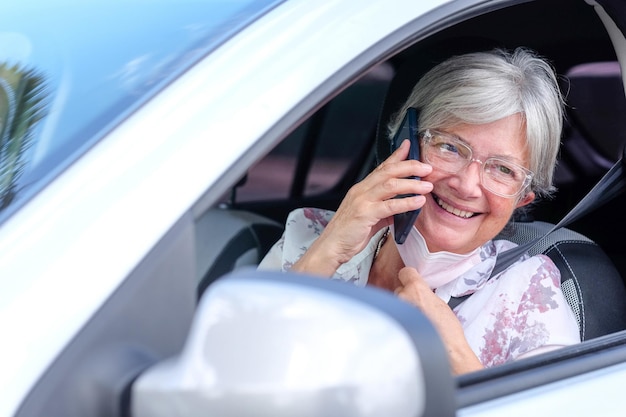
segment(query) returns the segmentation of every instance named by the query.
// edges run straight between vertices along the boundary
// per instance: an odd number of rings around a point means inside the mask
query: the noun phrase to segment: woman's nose
[[[455,180],[450,183],[459,193],[461,195],[465,197],[474,197],[478,196],[482,193],[481,186],[481,178],[482,162],[473,158],[467,166],[455,175]]]

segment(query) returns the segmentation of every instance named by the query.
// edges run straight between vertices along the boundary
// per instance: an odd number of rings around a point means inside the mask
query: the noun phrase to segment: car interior
[[[216,278],[239,266],[257,264],[280,236],[288,213],[299,206],[336,209],[350,186],[361,179],[390,152],[385,130],[391,114],[396,111],[420,75],[437,63],[455,54],[498,47],[511,48],[523,46],[537,51],[555,66],[566,101],[566,117],[555,181],[557,192],[552,199],[541,201],[513,221],[514,228],[508,228],[499,236],[520,244],[541,236],[563,217],[621,157],[626,141],[626,103],[621,73],[612,42],[601,20],[592,7],[582,1],[548,0],[521,4],[474,17],[463,18],[382,61],[323,105],[250,170],[219,205],[208,210],[197,222],[197,238],[199,296]],[[626,208],[626,196],[622,195],[552,234],[530,251],[549,255],[561,271],[563,290],[578,320],[582,340],[586,341],[626,330],[626,259],[622,245],[616,244],[626,227],[620,216]],[[208,230],[219,230],[226,240],[217,244],[206,238]]]
[[[520,243],[542,235],[571,209],[621,156],[626,138],[626,123],[621,116],[626,107],[620,69],[609,36],[593,9],[582,2],[547,1],[522,4],[466,20],[410,47],[379,65],[325,105],[280,144],[239,183],[220,207],[208,212],[207,217],[221,216],[220,227],[226,225],[232,237],[215,258],[219,260],[200,274],[200,293],[215,279],[238,263],[257,264],[281,233],[287,214],[293,209],[306,206],[336,209],[348,188],[360,179],[389,154],[389,145],[385,135],[387,121],[402,103],[421,74],[448,56],[471,51],[524,46],[535,50],[550,60],[561,77],[563,91],[567,101],[567,114],[558,166],[555,175],[556,197],[547,201],[541,201],[514,221],[513,228],[506,228],[501,237]],[[622,228],[618,215],[626,200],[620,197],[555,234],[532,251],[548,254],[561,269],[564,290],[578,318],[582,341],[626,329],[626,291],[622,277],[626,274],[621,248],[613,240],[614,233]],[[282,169],[291,183],[275,184],[270,176],[278,168]],[[254,196],[275,193],[281,186],[285,189],[284,196],[269,200]],[[215,250],[201,245],[201,258],[206,261]],[[333,170],[338,173],[330,179],[316,174]],[[558,16],[567,8],[567,23]],[[269,178],[255,182],[265,174]]]

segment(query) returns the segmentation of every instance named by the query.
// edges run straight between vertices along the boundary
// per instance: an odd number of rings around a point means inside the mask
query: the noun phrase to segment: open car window
[[[296,200],[306,197],[314,198],[318,195],[332,192],[333,188],[354,180],[356,175],[363,175],[370,167],[366,158],[370,156],[379,115],[380,107],[393,74],[393,67],[386,63],[375,67],[299,126],[264,158],[250,168],[241,186],[237,187],[234,203],[249,203],[273,200],[279,205],[281,200]]]

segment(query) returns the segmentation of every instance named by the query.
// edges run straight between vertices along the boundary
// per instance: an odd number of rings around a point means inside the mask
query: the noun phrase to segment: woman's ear
[[[516,205],[516,209],[527,205],[534,201],[535,197],[535,193],[531,191],[527,193],[524,196],[519,199]]]

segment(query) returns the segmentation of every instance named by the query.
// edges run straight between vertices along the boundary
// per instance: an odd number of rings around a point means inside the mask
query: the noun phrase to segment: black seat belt
[[[544,235],[534,239],[524,244],[505,251],[498,255],[496,262],[490,276],[494,276],[502,272],[515,262],[525,253],[534,246],[538,244],[550,234],[555,231],[571,223],[600,206],[611,200],[623,192],[626,187],[626,179],[624,176],[624,156],[613,165],[613,166],[585,196],[580,202],[565,215],[560,222],[547,231]],[[452,309],[469,297],[471,294],[460,297],[452,297],[448,303]]]

